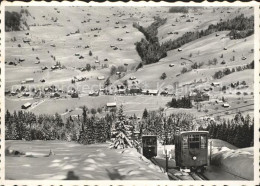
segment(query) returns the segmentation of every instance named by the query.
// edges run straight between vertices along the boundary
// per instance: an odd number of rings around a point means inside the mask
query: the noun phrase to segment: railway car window
[[[155,145],[156,143],[156,139],[154,138],[149,138],[147,139],[146,140],[146,145]]]
[[[188,136],[183,136],[182,141],[183,149],[188,149]]]
[[[206,148],[206,136],[202,135],[201,136],[201,148]]]
[[[189,148],[200,148],[200,135],[189,135]]]

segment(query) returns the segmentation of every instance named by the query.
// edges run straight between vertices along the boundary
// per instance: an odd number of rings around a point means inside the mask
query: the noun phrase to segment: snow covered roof
[[[105,106],[110,107],[116,107],[116,102],[110,102],[112,103],[107,103],[107,105]]]
[[[98,76],[97,79],[100,80],[104,80],[106,78],[103,76]]]
[[[28,107],[32,105],[30,104],[32,103],[28,102],[23,105],[24,107]]]
[[[156,94],[160,91],[158,90],[154,89],[156,90],[151,89],[147,91],[152,94]]]

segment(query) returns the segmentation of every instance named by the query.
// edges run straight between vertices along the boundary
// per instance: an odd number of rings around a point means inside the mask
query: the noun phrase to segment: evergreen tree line
[[[186,96],[182,97],[181,99],[172,98],[172,99],[170,102],[169,101],[167,105],[170,107],[177,108],[192,108],[192,103],[189,97],[184,97]]]
[[[237,113],[234,118],[230,120],[223,119],[220,124],[212,123],[208,125],[206,129],[201,128],[198,130],[205,130],[209,131],[210,138],[223,140],[237,147],[242,148],[249,147],[254,145],[254,119],[253,119],[248,115],[247,114],[244,118],[241,113]]]
[[[20,13],[14,12],[5,11],[5,30],[6,32],[11,31],[20,31],[21,27],[20,28],[21,24],[21,19],[22,15]]]
[[[88,116],[86,107],[83,107],[83,114],[72,118],[71,116],[64,122],[59,114],[51,115],[35,115],[34,113],[21,111],[10,113],[7,109],[5,116],[5,139],[8,140],[57,140],[76,141],[83,144],[87,144],[104,142],[108,139],[110,139],[110,130],[112,123],[115,118],[114,113],[110,113],[105,116],[100,118],[92,114],[93,115]]]
[[[186,131],[193,130],[194,126],[193,120],[194,116],[190,114],[186,113],[176,113],[172,114],[169,116],[165,116],[163,110],[159,111],[148,111],[145,109],[143,113],[143,118],[141,122],[142,123],[139,123],[140,132],[140,136],[145,135],[157,135],[158,139],[162,140],[167,144],[174,144],[174,136],[177,132],[182,131]]]
[[[145,40],[143,37],[140,42],[136,42],[135,45],[136,45],[136,49],[143,62],[146,64],[154,63],[167,56],[167,52],[160,44],[157,36],[158,30],[159,27],[166,23],[167,19],[162,19],[159,17],[154,17],[155,21],[149,26],[145,28],[146,27],[141,26],[137,23],[135,23],[132,25],[145,35]]]
[[[235,68],[229,69],[231,68],[226,68],[222,70],[220,70],[214,73],[213,78],[216,79],[220,79],[225,76],[237,71],[237,72],[242,71],[248,69],[254,69],[254,61],[251,62],[251,63],[244,66],[239,66]]]
[[[187,32],[180,37],[174,40],[170,40],[160,44],[157,36],[158,28],[162,25],[167,21],[166,19],[156,18],[154,22],[149,26],[145,28],[136,23],[132,25],[145,35],[145,39],[143,38],[138,42],[135,43],[136,49],[144,64],[149,64],[158,62],[161,59],[167,57],[167,51],[173,50],[179,48],[185,44],[193,41],[200,38],[211,34],[220,31],[231,31],[228,35],[231,39],[239,39],[247,37],[254,33],[254,16],[246,17],[242,14],[234,18],[214,24],[209,25],[207,29],[193,32]]]

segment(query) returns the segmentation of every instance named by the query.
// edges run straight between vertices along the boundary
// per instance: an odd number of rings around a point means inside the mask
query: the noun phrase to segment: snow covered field
[[[97,144],[85,146],[73,142],[51,141],[35,141],[31,142],[23,141],[6,141],[6,147],[9,147],[14,150],[26,152],[26,156],[6,156],[6,179],[9,180],[40,180],[44,179],[61,180],[67,179],[94,180],[168,180],[168,178],[160,169],[138,153],[135,149],[109,149],[109,144]],[[56,154],[49,157],[43,157],[49,154],[50,149]]]

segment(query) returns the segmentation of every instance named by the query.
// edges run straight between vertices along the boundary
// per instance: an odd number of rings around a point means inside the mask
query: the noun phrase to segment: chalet
[[[149,94],[147,93],[149,93],[147,89],[143,89],[141,92],[142,94],[147,95]]]
[[[11,94],[13,96],[17,95],[17,92],[16,91],[12,91]]]
[[[199,92],[192,92],[189,96],[190,100],[192,100],[196,102],[207,101],[209,101],[209,95],[205,93]]]
[[[126,90],[127,89],[118,89],[117,93],[120,94],[125,94]]]
[[[27,82],[25,83],[33,83],[34,81],[34,79],[32,78],[28,78],[24,80]]]
[[[244,60],[248,59],[244,56],[240,59]]]
[[[30,96],[30,93],[29,92],[25,92],[24,91],[23,96],[26,97]]]
[[[40,61],[36,61],[35,64],[40,64]]]
[[[26,60],[24,59],[19,58],[19,62],[22,62]]]
[[[43,89],[45,90],[43,91],[48,92],[52,90],[48,87],[47,87]]]
[[[32,41],[28,38],[23,38],[23,42],[26,43],[30,43]]]
[[[211,85],[212,86],[216,87],[221,85],[220,84],[219,82],[212,82]]]
[[[179,52],[183,50],[181,49],[180,47],[178,50]]]
[[[32,104],[28,102],[24,104],[20,107],[23,109],[26,109],[30,107],[31,107]]]
[[[116,102],[109,102],[111,103],[107,103],[106,106],[108,108],[116,108]]]
[[[99,96],[99,91],[90,91],[89,94],[89,96]]]
[[[51,93],[50,96],[51,98],[55,98],[60,97],[60,94],[56,92],[55,93]]]
[[[12,92],[10,90],[6,90],[5,93],[5,95],[8,95]]]
[[[10,62],[7,64],[12,65],[16,65],[14,66],[18,65],[14,62]]]
[[[99,60],[95,60],[95,63],[100,63],[100,61]]]
[[[68,95],[73,95],[71,94],[75,91],[69,90],[68,89],[68,93],[67,91]]]
[[[160,90],[153,89],[149,89],[148,92],[149,95],[154,95],[154,96],[158,95],[159,91]]]
[[[40,69],[44,70],[49,69],[47,68],[49,67],[45,66]]]
[[[133,76],[128,79],[132,80],[135,80],[136,78],[137,77]]]
[[[227,108],[231,106],[227,103],[225,103],[221,106],[225,108]]]
[[[74,77],[74,80],[75,78],[78,82],[83,81],[87,78],[83,77],[81,77],[77,76],[79,77]]]
[[[217,100],[215,101],[218,105],[218,103],[223,103],[223,101],[221,100]]]
[[[138,94],[142,93],[142,89],[134,85],[132,86],[128,89],[128,92],[131,94]]]
[[[161,92],[160,95],[167,96],[168,95],[168,91],[165,90]]]
[[[174,64],[170,64],[169,67],[174,67]]]
[[[57,69],[59,68],[55,65],[50,68],[53,70]]]
[[[99,76],[98,75],[97,80],[104,80],[106,78],[103,76]]]
[[[73,92],[71,95],[72,98],[78,98],[79,96],[80,95],[76,92]]]
[[[116,72],[116,75],[120,75],[122,73],[120,72]]]
[[[40,82],[44,83],[45,81],[45,79],[41,79]]]

